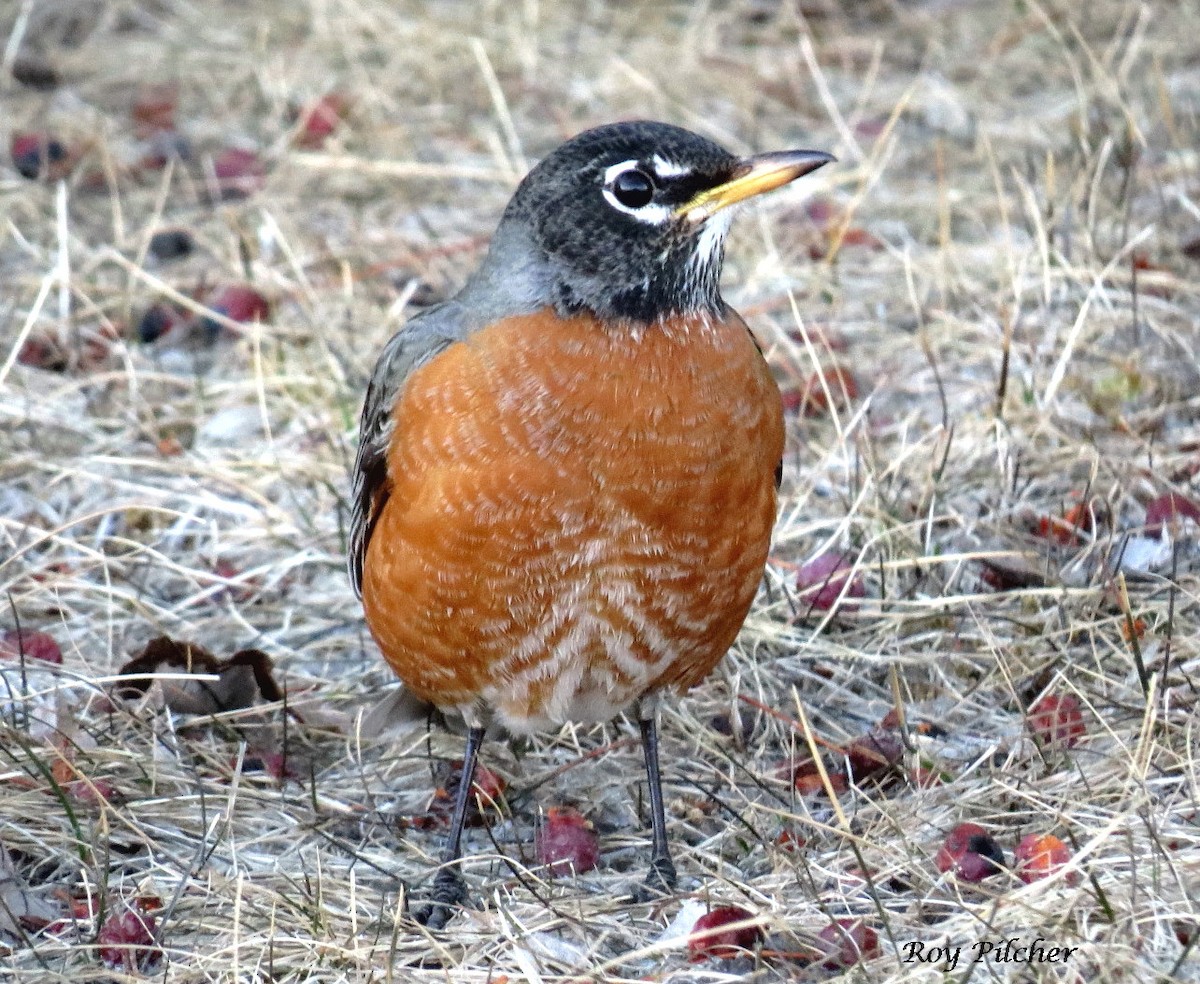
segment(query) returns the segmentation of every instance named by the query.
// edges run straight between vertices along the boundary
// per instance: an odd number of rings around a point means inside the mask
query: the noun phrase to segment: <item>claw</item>
[[[465,882],[457,867],[440,869],[435,877],[433,887],[428,899],[420,904],[412,913],[412,918],[419,924],[431,930],[441,930],[468,900]]]
[[[669,856],[662,856],[653,859],[645,881],[634,889],[631,901],[636,904],[658,901],[673,894],[677,883],[677,875],[675,867]]]

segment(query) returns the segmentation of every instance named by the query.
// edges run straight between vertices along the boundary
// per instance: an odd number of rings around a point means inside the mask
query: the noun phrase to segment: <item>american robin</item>
[[[703,136],[660,122],[626,122],[590,129],[557,148],[524,178],[504,212],[484,261],[454,298],[415,317],[385,345],[365,397],[354,477],[349,567],[369,628],[391,667],[414,696],[462,715],[468,727],[463,771],[442,863],[418,920],[439,928],[467,895],[457,862],[477,753],[489,724],[522,734],[571,722],[601,722],[631,710],[640,722],[649,787],[654,848],[649,875],[635,898],[673,890],[677,876],[668,849],[659,772],[655,705],[663,692],[683,691],[704,679],[733,644],[761,580],[774,521],[784,436],[781,396],[747,325],[720,297],[719,279],[732,205],[795,180],[834,159],[823,151],[795,150],[738,158]]]

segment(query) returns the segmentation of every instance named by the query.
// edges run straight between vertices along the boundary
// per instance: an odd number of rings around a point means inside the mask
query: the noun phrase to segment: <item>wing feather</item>
[[[450,306],[440,306],[423,313],[395,334],[384,347],[369,383],[360,420],[360,437],[352,475],[348,570],[356,594],[360,597],[366,552],[377,521],[390,492],[388,469],[388,452],[395,426],[394,409],[412,372],[458,340],[462,327]]]

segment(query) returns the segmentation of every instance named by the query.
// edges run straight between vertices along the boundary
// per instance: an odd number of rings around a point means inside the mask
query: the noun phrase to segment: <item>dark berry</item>
[[[167,261],[187,256],[193,251],[195,244],[193,237],[187,230],[179,229],[169,229],[156,232],[152,235],[148,247],[149,254],[161,261]]]
[[[144,312],[138,322],[137,331],[139,339],[144,343],[152,343],[161,337],[184,320],[183,315],[175,308],[162,302],[154,304]]]
[[[998,843],[977,823],[961,823],[948,835],[937,855],[936,862],[938,869],[943,872],[953,871],[960,879],[970,882],[979,882],[1000,872],[1005,868],[1004,854]]]
[[[45,134],[15,134],[11,142],[11,153],[14,165],[19,174],[28,179],[33,180],[53,174],[54,165],[64,164],[68,158],[67,148],[58,140]]]

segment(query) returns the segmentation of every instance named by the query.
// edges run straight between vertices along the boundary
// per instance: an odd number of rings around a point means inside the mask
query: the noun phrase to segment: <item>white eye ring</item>
[[[617,197],[614,190],[615,183],[621,175],[631,171],[644,171],[643,165],[638,160],[629,160],[610,166],[605,170],[602,192],[608,204],[619,211],[632,216],[642,222],[653,225],[663,225],[671,218],[673,211],[668,206],[652,201],[640,207],[632,207],[621,202]]]

